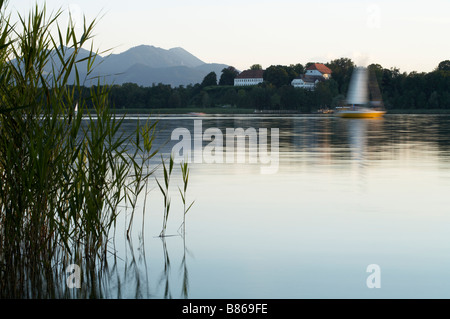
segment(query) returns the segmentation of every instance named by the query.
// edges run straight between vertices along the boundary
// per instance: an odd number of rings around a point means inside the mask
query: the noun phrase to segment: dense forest
[[[116,109],[142,109],[183,108],[194,107],[199,108],[222,107],[261,110],[296,110],[302,112],[311,112],[320,109],[333,108],[340,105],[344,102],[353,69],[355,65],[351,59],[345,58],[340,58],[324,64],[332,70],[332,76],[330,80],[320,82],[314,91],[294,87],[290,84],[293,79],[303,73],[309,64],[303,65],[299,64],[286,66],[280,65],[274,65],[267,68],[264,72],[264,82],[256,86],[242,87],[233,87],[234,79],[239,73],[234,67],[224,68],[219,78],[216,73],[212,72],[205,76],[202,82],[194,85],[174,87],[163,84],[155,84],[150,87],[144,87],[131,83],[126,83],[122,85],[114,85],[110,87],[110,99]],[[396,68],[387,69],[378,64],[370,64],[369,69],[376,77],[383,99],[385,106],[388,110],[397,109],[413,110],[440,109],[450,109],[450,60],[442,61],[432,72],[426,73],[410,72],[409,74]],[[262,68],[256,64],[250,68]]]

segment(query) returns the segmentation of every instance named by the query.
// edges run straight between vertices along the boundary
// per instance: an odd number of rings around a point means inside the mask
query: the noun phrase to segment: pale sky
[[[207,0],[127,0],[46,0],[47,10],[70,9],[75,17],[85,14],[88,20],[99,17],[94,45],[101,50],[112,49],[115,54],[141,44],[152,45],[166,49],[180,46],[207,63],[224,63],[243,70],[256,63],[266,68],[277,64],[285,65],[312,62],[327,62],[340,57],[348,57],[358,64],[379,63],[385,68],[398,67],[401,72],[431,72],[442,60],[450,60],[450,0],[358,0],[335,1],[327,0],[270,0],[229,0],[225,1]],[[35,4],[37,0],[10,0],[9,9],[25,13]]]

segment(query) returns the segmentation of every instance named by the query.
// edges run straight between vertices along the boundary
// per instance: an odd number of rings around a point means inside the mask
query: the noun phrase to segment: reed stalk
[[[183,190],[182,191],[180,187],[178,187],[179,193],[180,193],[183,205],[183,221],[178,230],[182,229],[182,234],[184,235],[185,234],[186,226],[186,215],[194,203],[196,201],[192,201],[187,207],[186,195],[187,197],[187,190],[189,179],[189,172],[188,163],[189,162],[185,161],[181,163],[180,162],[180,166],[182,175],[183,186]]]
[[[169,164],[167,168],[165,162],[161,154],[161,158],[163,167],[164,188],[156,178],[156,181],[158,186],[164,198],[164,205],[163,222],[161,231],[159,236],[164,237],[166,232],[168,220],[170,209],[171,201],[169,189],[170,185],[170,180],[172,173],[174,165],[174,160],[172,154],[169,159]]]

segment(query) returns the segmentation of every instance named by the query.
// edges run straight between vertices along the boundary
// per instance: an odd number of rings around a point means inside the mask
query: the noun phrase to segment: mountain
[[[196,67],[178,66],[154,68],[148,66],[140,63],[136,63],[124,72],[122,74],[115,76],[113,82],[116,84],[121,84],[129,82],[136,83],[143,86],[151,86],[158,83],[169,84],[174,87],[182,85],[186,85],[198,83],[201,83],[204,77],[211,72],[215,72],[219,78],[222,70],[229,66],[222,64],[203,64]]]
[[[167,50],[147,45],[140,45],[121,53],[99,58],[93,75],[98,76],[105,79],[106,83],[111,84],[122,84],[128,82],[135,83],[142,86],[149,86],[160,83],[176,86],[200,83],[207,74],[215,71],[219,79],[222,70],[229,65],[213,63],[206,63],[196,57],[182,48],[178,47]]]
[[[150,86],[161,83],[176,86],[200,83],[209,72],[216,72],[218,80],[223,69],[228,67],[228,65],[215,63],[206,63],[196,57],[182,48],[178,47],[167,50],[147,45],[140,45],[119,54],[114,54],[104,57],[97,55],[95,59],[94,68],[89,76],[86,75],[88,61],[84,60],[91,54],[88,50],[80,49],[77,57],[80,62],[77,63],[80,81],[81,80],[85,86],[96,85],[100,78],[100,84],[114,84],[135,83],[141,86]],[[46,74],[51,74],[53,66],[57,70],[61,69],[61,64],[56,53],[52,55],[53,59],[53,63],[48,63],[45,68]],[[69,78],[69,83],[75,83],[75,75],[71,74]],[[74,51],[70,48],[65,48],[67,56]],[[14,59],[13,63],[18,63]]]
[[[188,52],[181,48],[175,48],[167,50],[147,45],[142,45],[130,49],[119,54],[112,54],[106,58],[101,67],[108,71],[113,73],[122,72],[137,64],[144,65],[153,68],[158,68],[179,66],[194,67],[204,64],[205,63]]]

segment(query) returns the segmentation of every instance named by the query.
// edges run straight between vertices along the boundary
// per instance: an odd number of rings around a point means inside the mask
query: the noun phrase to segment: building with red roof
[[[331,75],[332,71],[328,67],[323,64],[319,63],[314,63],[306,68],[306,73],[301,75],[293,80],[292,80],[291,84],[295,87],[302,88],[310,90],[314,90],[316,85],[320,82],[329,79]]]
[[[263,82],[263,76],[264,70],[246,70],[242,72],[234,79],[234,86],[243,86],[256,85]]]
[[[317,76],[321,76],[327,79],[331,76],[332,71],[328,67],[323,64],[319,63],[312,63],[306,70],[306,74],[304,75]]]

